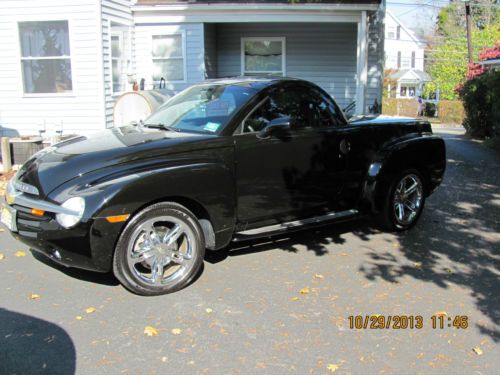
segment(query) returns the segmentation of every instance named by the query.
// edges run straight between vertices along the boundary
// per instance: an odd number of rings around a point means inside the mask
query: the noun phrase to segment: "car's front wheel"
[[[416,224],[422,212],[424,206],[425,200],[423,180],[422,176],[419,171],[413,169],[409,169],[397,175],[393,181],[386,197],[384,208],[381,214],[382,223],[385,228],[392,231],[402,231],[407,230]]]
[[[197,219],[188,209],[176,203],[165,202],[152,205],[137,213],[126,226],[121,235],[116,246],[113,263],[113,271],[118,280],[129,290],[140,295],[159,295],[174,292],[184,287],[192,281],[202,267],[205,250],[205,245],[203,233]]]

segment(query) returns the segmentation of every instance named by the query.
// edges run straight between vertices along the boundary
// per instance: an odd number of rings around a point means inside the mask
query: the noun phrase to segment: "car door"
[[[241,227],[247,228],[313,216],[332,209],[342,185],[337,173],[343,166],[337,152],[331,152],[338,142],[331,108],[319,91],[309,86],[289,85],[272,89],[249,113],[235,133],[235,150],[238,220]],[[265,137],[260,137],[259,133],[275,119],[286,118],[290,119],[290,128],[287,132]]]

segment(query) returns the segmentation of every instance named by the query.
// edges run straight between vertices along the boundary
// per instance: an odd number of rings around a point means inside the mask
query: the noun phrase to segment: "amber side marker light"
[[[43,216],[45,213],[45,211],[40,209],[34,208],[32,208],[31,213],[32,214],[38,216]]]
[[[106,217],[106,220],[111,223],[115,223],[122,222],[126,221],[129,217],[131,215],[127,214],[123,214],[125,215],[110,216]]]

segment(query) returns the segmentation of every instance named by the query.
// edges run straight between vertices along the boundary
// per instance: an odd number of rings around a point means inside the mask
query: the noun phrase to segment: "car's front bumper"
[[[64,228],[56,221],[54,212],[57,207],[52,203],[31,198],[22,197],[18,194],[14,199],[7,197],[10,202],[3,200],[0,204],[2,211],[6,206],[14,215],[13,224],[9,227],[3,223],[11,232],[14,237],[36,251],[48,257],[57,263],[67,266],[101,272],[108,272],[111,268],[112,257],[116,240],[120,232],[122,225],[109,223],[105,219],[95,218],[86,219],[69,229]],[[42,208],[51,210],[45,212],[42,216],[34,215],[31,208]]]

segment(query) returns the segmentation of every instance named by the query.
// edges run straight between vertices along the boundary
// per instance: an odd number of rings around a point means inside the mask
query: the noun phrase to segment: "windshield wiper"
[[[173,127],[169,126],[166,125],[162,123],[150,124],[145,123],[145,124],[142,125],[149,128],[154,128],[178,132],[179,130]]]

